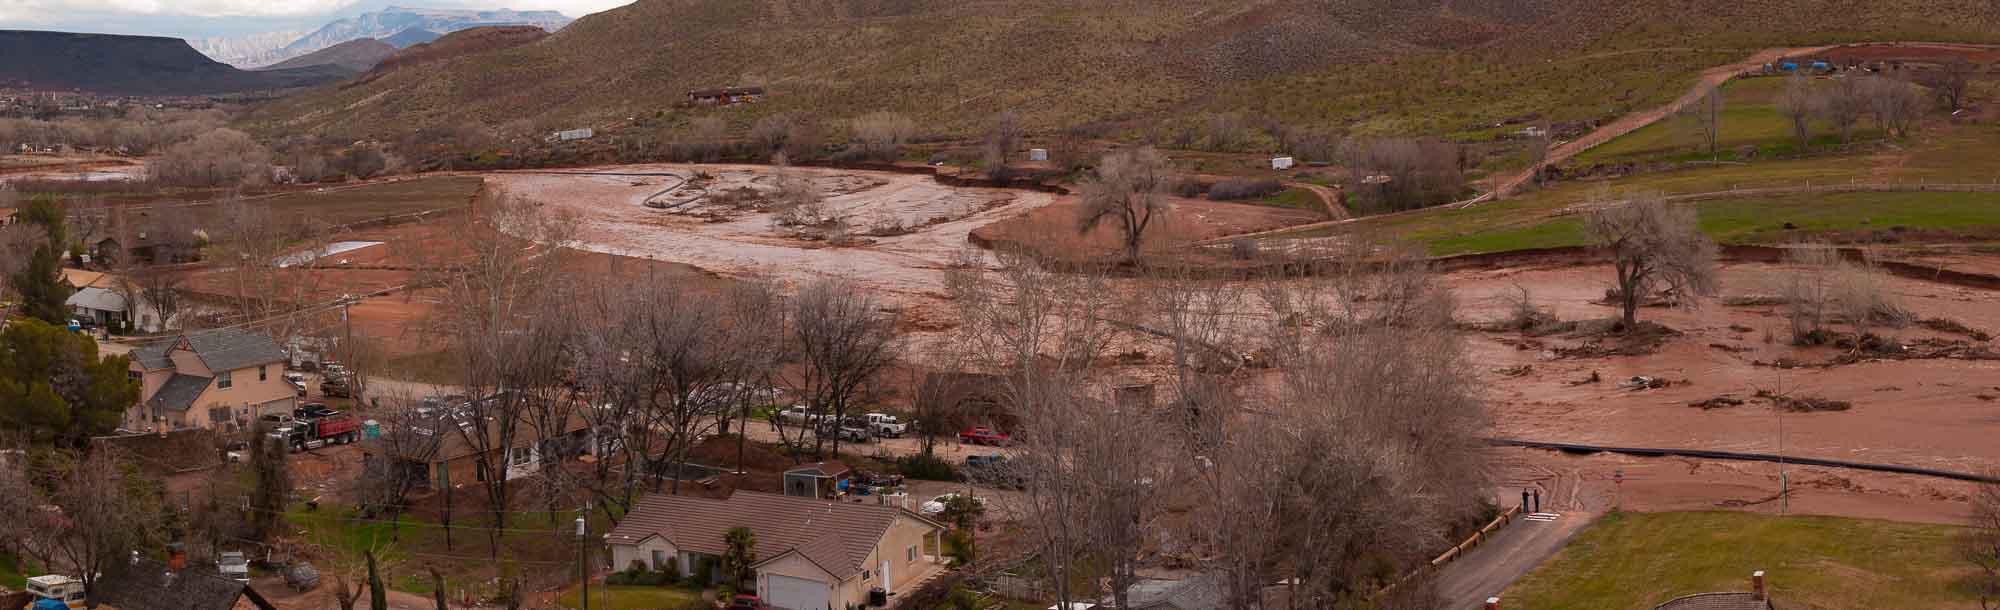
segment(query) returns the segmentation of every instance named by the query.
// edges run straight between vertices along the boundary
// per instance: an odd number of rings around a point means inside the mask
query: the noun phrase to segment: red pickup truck
[[[959,440],[963,443],[978,445],[991,445],[996,446],[1005,445],[1010,442],[1010,436],[987,427],[976,427],[959,433]]]

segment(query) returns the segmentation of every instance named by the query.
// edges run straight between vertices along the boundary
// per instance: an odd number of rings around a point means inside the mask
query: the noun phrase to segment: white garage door
[[[765,590],[759,592],[763,600],[775,608],[786,610],[824,610],[829,607],[829,588],[825,583],[787,576],[773,574],[767,575]]]

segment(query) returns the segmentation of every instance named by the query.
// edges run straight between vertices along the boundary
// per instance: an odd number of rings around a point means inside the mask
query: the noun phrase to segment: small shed
[[[1294,158],[1289,156],[1274,157],[1270,161],[1272,170],[1288,170],[1293,168],[1296,162]]]
[[[848,466],[838,461],[826,461],[798,466],[784,473],[784,494],[788,496],[822,498],[832,498],[840,488],[842,483],[848,480],[852,472]]]
[[[594,130],[591,128],[576,129],[561,131],[552,134],[551,140],[558,142],[565,142],[590,139],[594,137]]]
[[[1029,151],[1029,161],[1048,161],[1049,157],[1048,149],[1036,148]]]

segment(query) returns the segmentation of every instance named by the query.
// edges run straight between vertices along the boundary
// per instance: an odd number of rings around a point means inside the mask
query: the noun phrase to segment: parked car
[[[344,378],[332,377],[327,377],[320,385],[320,391],[323,396],[330,397],[353,398],[353,389]]]
[[[908,428],[907,424],[900,422],[896,416],[883,413],[868,413],[861,418],[870,432],[877,437],[888,438],[900,438]]]
[[[286,373],[284,380],[287,385],[291,386],[295,394],[299,397],[306,397],[308,394],[308,387],[303,378],[303,376],[297,373]]]
[[[937,496],[921,505],[919,513],[926,516],[935,516],[944,512],[951,501],[961,495],[955,492]],[[975,496],[971,498],[975,505],[984,508],[986,504],[985,498]]]
[[[740,594],[734,596],[731,602],[726,608],[729,610],[769,610],[773,607],[763,601],[758,596]]]
[[[832,421],[822,422],[817,431],[822,438],[838,438],[843,441],[856,442],[868,442],[871,438],[868,429],[851,418],[837,426]]]
[[[249,582],[249,563],[243,552],[237,551],[222,552],[218,562],[218,570],[223,577],[240,582]]]
[[[980,445],[1000,446],[1009,444],[1011,440],[1010,436],[988,427],[976,427],[959,433],[960,442],[969,444]]]

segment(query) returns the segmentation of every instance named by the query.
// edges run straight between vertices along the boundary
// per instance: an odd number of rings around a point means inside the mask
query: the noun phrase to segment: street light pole
[[[589,574],[587,564],[587,520],[583,517],[578,517],[575,521],[577,539],[579,544],[578,556],[579,560],[579,573],[581,581],[580,597],[582,610],[589,610]]]

